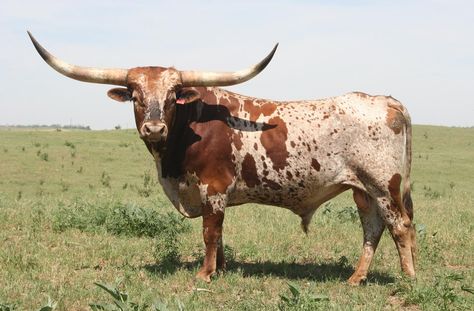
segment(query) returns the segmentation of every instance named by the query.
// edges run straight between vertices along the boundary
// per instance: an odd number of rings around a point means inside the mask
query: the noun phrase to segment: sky
[[[58,1],[46,0],[36,1],[0,0],[0,37],[2,48],[0,52],[0,125],[24,124],[73,124],[88,125],[95,129],[110,129],[117,125],[127,129],[135,127],[132,103],[119,103],[108,98],[106,93],[112,86],[79,82],[60,75],[46,64],[37,54],[26,33],[29,29],[39,42],[54,55],[76,65],[110,68],[130,68],[140,66],[172,66],[184,70],[231,71],[246,68],[258,62],[279,42],[279,47],[272,61],[262,73],[245,83],[227,88],[232,91],[251,96],[279,100],[318,99],[340,95],[353,91],[361,91],[371,94],[391,95],[402,102],[410,112],[414,124],[474,127],[474,102],[472,94],[474,87],[474,1],[452,0],[389,1],[355,0],[279,1],[130,1],[110,0]]]

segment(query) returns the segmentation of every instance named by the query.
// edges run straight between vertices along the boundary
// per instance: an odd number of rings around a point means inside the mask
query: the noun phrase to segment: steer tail
[[[407,110],[403,107],[402,113],[405,119],[405,161],[404,166],[403,187],[403,191],[402,196],[403,204],[402,204],[406,214],[409,218],[411,222],[410,234],[411,246],[411,252],[414,266],[416,262],[416,230],[414,225],[412,221],[414,216],[413,208],[413,204],[411,196],[411,191],[410,174],[411,170],[412,150],[412,128],[410,115],[409,115]]]
[[[403,107],[402,113],[406,121],[405,126],[405,140],[406,138],[405,147],[405,161],[404,165],[403,188],[403,205],[405,209],[406,213],[411,220],[413,220],[413,203],[411,197],[411,190],[410,177],[412,154],[412,128],[410,115],[409,115],[407,110]]]

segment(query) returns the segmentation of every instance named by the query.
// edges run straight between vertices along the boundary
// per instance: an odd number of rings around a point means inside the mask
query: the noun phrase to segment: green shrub
[[[168,236],[175,235],[189,230],[191,225],[181,220],[177,213],[164,213],[152,208],[146,208],[133,204],[126,204],[114,201],[102,202],[88,202],[80,200],[76,200],[68,204],[62,203],[52,211],[52,226],[53,230],[60,232],[70,229],[78,229],[82,231],[94,231],[105,230],[109,233],[116,235],[120,235],[142,237],[157,237],[164,234]]]
[[[392,293],[403,297],[406,305],[419,305],[424,310],[469,310],[468,302],[466,300],[463,296],[464,293],[472,294],[473,290],[464,283],[464,276],[454,273],[446,273],[435,275],[432,280],[432,281],[427,284],[420,284],[414,280],[404,278],[395,284],[395,291]]]
[[[101,229],[105,224],[108,214],[110,214],[110,207],[95,203],[91,203],[80,200],[77,200],[68,204],[60,203],[57,208],[52,211],[52,229],[58,232],[62,232],[68,229],[78,229],[82,231],[96,231]]]

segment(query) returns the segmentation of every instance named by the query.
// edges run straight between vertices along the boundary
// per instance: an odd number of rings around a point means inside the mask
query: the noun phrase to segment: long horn
[[[261,72],[268,64],[271,60],[278,46],[278,42],[270,53],[258,64],[250,68],[234,72],[213,72],[191,71],[180,71],[183,86],[226,86],[238,84],[246,81],[252,78]]]
[[[126,86],[128,70],[124,69],[102,69],[90,67],[84,67],[72,65],[57,58],[51,54],[39,44],[28,30],[28,34],[37,51],[44,60],[47,63],[54,69],[60,73],[70,78],[86,82],[106,84]]]

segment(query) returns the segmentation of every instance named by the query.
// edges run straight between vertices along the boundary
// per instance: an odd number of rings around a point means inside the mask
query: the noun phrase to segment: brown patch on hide
[[[232,96],[230,96],[229,99],[229,105],[227,106],[232,116],[238,116],[238,112],[240,107],[240,103],[238,99],[236,97]]]
[[[406,120],[402,113],[397,106],[390,105],[387,109],[386,122],[387,126],[396,134],[400,134],[402,130],[406,124]]]
[[[256,105],[253,100],[245,100],[244,103],[244,110],[248,112],[250,115],[249,119],[251,122],[255,122],[260,116],[262,114],[265,116],[270,116],[276,109],[277,108],[275,104],[270,102],[266,102],[260,105]]]
[[[258,177],[256,165],[256,163],[253,157],[253,156],[248,153],[247,153],[244,158],[243,162],[242,163],[242,170],[241,174],[244,181],[249,188],[254,187],[260,184],[261,183]]]
[[[403,213],[403,209],[404,209],[401,197],[400,189],[401,179],[401,175],[397,173],[393,175],[388,184],[388,188],[392,201],[390,205],[390,209],[400,211],[398,212]]]
[[[217,97],[213,91],[210,91],[205,88],[197,88],[198,90],[201,94],[201,98],[203,102],[213,105],[213,104],[217,104]]]
[[[312,158],[311,165],[316,171],[320,171],[320,167],[321,168],[320,164],[316,159]]]
[[[369,209],[369,203],[368,203],[366,194],[362,191],[358,189],[354,188],[353,189],[353,198],[359,210],[363,212],[367,212]]]
[[[208,184],[208,195],[213,195],[217,193],[226,193],[227,189],[232,182],[236,174],[235,170],[235,166],[232,160],[232,141],[233,131],[223,122],[217,120],[213,120],[205,123],[192,122],[190,127],[201,139],[187,148],[183,165],[186,171],[196,174],[202,184]]]
[[[273,168],[278,171],[284,168],[288,165],[287,160],[289,153],[286,147],[286,143],[288,131],[285,122],[279,117],[272,117],[268,122],[269,125],[276,125],[272,128],[263,132],[260,137],[260,140],[263,146],[266,151],[266,155],[270,158],[273,164]]]
[[[272,180],[268,179],[265,177],[262,178],[262,179],[264,187],[268,187],[274,190],[280,190],[282,188],[281,185]]]

